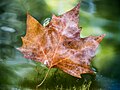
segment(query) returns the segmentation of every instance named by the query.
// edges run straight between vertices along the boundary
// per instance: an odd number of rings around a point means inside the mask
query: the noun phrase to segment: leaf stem
[[[41,83],[36,86],[36,90],[43,84],[47,77],[49,73],[51,68],[49,68],[44,78]]]

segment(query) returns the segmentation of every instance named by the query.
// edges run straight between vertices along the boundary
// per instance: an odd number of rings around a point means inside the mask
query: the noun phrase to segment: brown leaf
[[[67,12],[62,15],[58,16],[53,15],[52,18],[52,19],[49,24],[45,27],[44,27],[36,20],[31,16],[28,13],[27,16],[27,28],[26,35],[23,37],[22,38],[23,43],[22,47],[18,48],[24,55],[26,59],[27,58],[30,59],[35,60],[44,64],[49,68],[55,67],[60,69],[69,74],[76,77],[81,78],[81,76],[80,75],[84,73],[93,73],[92,69],[90,68],[90,64],[91,60],[95,55],[95,51],[105,35],[97,36],[91,36],[84,38],[80,38],[80,28],[78,27],[79,15],[79,9],[80,5],[79,3],[76,7],[71,10]]]

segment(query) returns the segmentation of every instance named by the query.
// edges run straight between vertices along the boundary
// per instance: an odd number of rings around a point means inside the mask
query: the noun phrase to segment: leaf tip
[[[103,34],[101,35],[97,37],[96,36],[96,40],[99,44],[102,40],[106,35],[107,34]]]
[[[79,10],[80,6],[80,1],[76,6],[76,8],[78,8]]]
[[[15,48],[19,51],[22,49],[19,48]]]
[[[27,18],[31,16],[27,11]]]
[[[80,3],[79,3],[71,10],[76,11],[80,12],[79,11],[80,7]]]

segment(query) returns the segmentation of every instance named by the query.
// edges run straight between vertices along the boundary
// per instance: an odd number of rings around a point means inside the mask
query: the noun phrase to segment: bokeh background
[[[52,69],[43,85],[41,86],[41,90],[83,90],[87,89],[94,90],[119,90],[120,88],[120,9],[119,11],[120,4],[119,0],[82,0],[81,4],[80,13],[80,17],[79,26],[82,27],[81,37],[85,37],[91,35],[97,35],[106,34],[105,38],[104,38],[96,52],[96,56],[91,63],[92,67],[96,73],[96,75],[91,75],[87,74],[81,76],[84,78],[80,79],[76,78],[62,72],[61,70],[57,69]],[[80,0],[0,0],[0,90],[24,90],[35,89],[36,85],[40,83],[45,75],[48,69],[43,65],[37,62],[30,60],[25,59],[23,56],[16,48],[21,46],[22,44],[21,39],[20,37],[25,35],[26,25],[26,13],[28,12],[34,17],[42,24],[43,24],[48,20],[51,18],[52,14],[60,15],[69,10],[73,8]]]

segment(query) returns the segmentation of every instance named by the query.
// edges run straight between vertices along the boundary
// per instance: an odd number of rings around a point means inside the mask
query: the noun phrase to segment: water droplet
[[[12,33],[15,32],[15,29],[11,28],[12,27],[2,26],[1,28],[3,31],[12,32]]]
[[[51,19],[52,18],[47,18],[43,21],[43,25],[44,27],[48,25]]]

